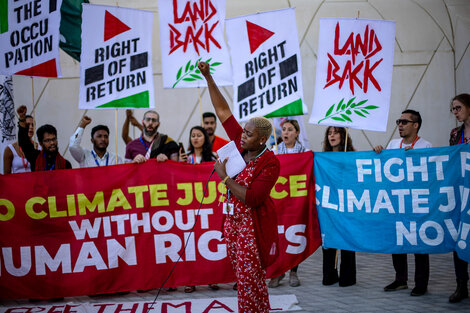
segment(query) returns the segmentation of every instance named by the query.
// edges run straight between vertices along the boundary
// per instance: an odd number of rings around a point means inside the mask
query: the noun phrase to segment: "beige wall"
[[[470,0],[396,0],[342,1],[298,0],[283,1],[277,0],[227,0],[227,18],[295,6],[302,60],[304,99],[310,110],[313,102],[319,17],[357,17],[371,19],[384,19],[396,21],[396,38],[390,114],[386,133],[352,130],[351,135],[357,150],[366,150],[377,144],[386,145],[391,138],[398,136],[394,121],[406,107],[421,111],[424,121],[420,134],[435,146],[447,146],[450,129],[457,125],[449,110],[450,99],[457,93],[470,92]],[[156,107],[162,118],[160,131],[187,144],[189,128],[200,123],[200,110],[197,104],[200,91],[203,111],[212,110],[206,89],[184,89],[170,90],[162,88],[161,61],[159,42],[157,0],[135,0],[131,1],[118,1],[119,5],[154,11],[154,29],[153,60]],[[37,125],[51,123],[58,128],[60,152],[64,151],[84,111],[78,109],[79,63],[61,52],[62,79],[50,79],[34,78],[34,98],[37,103],[36,112]],[[14,76],[14,94],[16,106],[23,104],[32,109],[32,79],[28,77]],[[109,149],[115,152],[115,110],[95,110],[87,113],[93,120],[92,125],[107,124],[111,130],[111,143]],[[307,114],[304,119],[311,148],[315,151],[320,151],[325,126],[309,125]],[[125,111],[118,111],[118,153],[123,156],[126,148],[120,137],[121,126],[125,117]],[[86,147],[91,148],[88,129],[83,142]],[[96,4],[116,5],[116,1],[92,1]],[[226,87],[222,91],[231,101],[232,89]],[[145,110],[136,110],[135,114],[140,121]],[[226,136],[220,125],[217,134]],[[67,153],[66,158],[72,161],[72,157]]]

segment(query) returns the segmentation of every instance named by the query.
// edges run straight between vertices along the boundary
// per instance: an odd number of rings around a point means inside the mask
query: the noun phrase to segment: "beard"
[[[156,134],[157,132],[157,128],[154,129],[150,131],[146,129],[148,128],[144,127],[144,133],[145,135],[150,137]]]

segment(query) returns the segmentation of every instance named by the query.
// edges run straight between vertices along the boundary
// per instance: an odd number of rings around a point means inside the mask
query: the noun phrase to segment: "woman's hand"
[[[215,170],[220,179],[224,179],[227,175],[226,168],[226,164],[228,160],[228,158],[229,157],[225,158],[223,162],[220,162],[220,159],[217,159],[216,163],[214,165]]]
[[[187,162],[188,157],[187,153],[184,153],[182,148],[180,148],[179,153],[179,161],[182,162]]]
[[[198,68],[203,76],[206,78],[210,77],[210,67],[208,63],[204,62],[199,62],[198,64]]]

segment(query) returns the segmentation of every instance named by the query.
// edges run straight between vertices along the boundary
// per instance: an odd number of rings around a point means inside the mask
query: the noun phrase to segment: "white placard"
[[[395,22],[377,20],[325,18],[320,20],[319,46],[316,73],[314,103],[309,123],[378,131],[386,131],[390,100],[393,65],[395,30]]]
[[[234,85],[233,114],[238,121],[246,121],[252,117],[259,116],[276,117],[307,114],[307,108],[303,101],[301,61],[294,8],[286,9],[227,19],[227,35],[233,68]]]
[[[209,63],[213,77],[219,86],[232,85],[232,75],[228,50],[224,40],[225,6],[225,0],[173,0],[158,0],[160,35],[160,42],[162,58],[162,71],[164,88],[179,88],[202,87],[207,86],[206,82],[197,67],[197,61],[203,61]]]
[[[152,62],[152,42],[153,12],[147,11],[109,6],[83,4],[82,23],[82,43],[80,75],[80,86],[79,109],[127,108],[145,108],[154,107],[154,92]]]
[[[61,0],[5,0],[0,3],[0,43],[0,74],[7,75],[17,75],[50,77],[61,77],[59,57],[59,33]]]

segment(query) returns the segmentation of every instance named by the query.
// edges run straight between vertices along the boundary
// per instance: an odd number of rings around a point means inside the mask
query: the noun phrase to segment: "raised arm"
[[[133,140],[131,139],[133,138],[129,137],[129,125],[131,121],[132,112],[129,108],[127,111],[126,109],[126,118],[123,125],[122,130],[122,135],[121,133],[122,138],[126,145],[131,141]]]
[[[212,104],[219,119],[223,124],[232,114],[232,113],[228,104],[218,88],[210,73],[210,68],[208,63],[203,62],[199,62],[198,67],[202,74],[205,78],[207,82]]]

